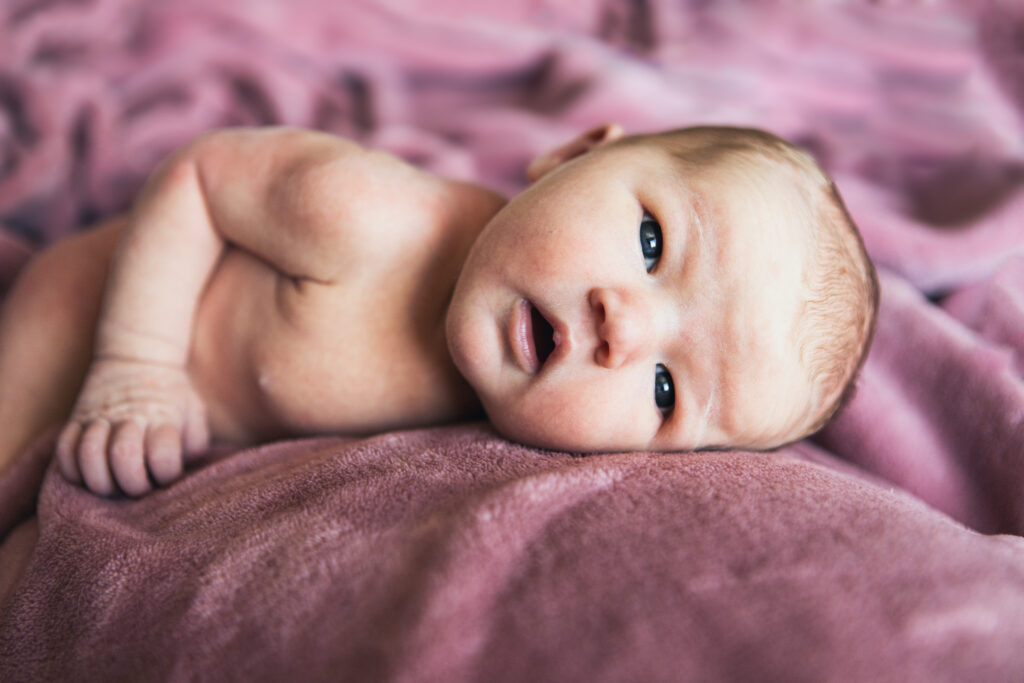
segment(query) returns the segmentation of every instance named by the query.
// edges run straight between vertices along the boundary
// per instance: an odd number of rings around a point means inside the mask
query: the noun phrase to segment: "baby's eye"
[[[662,232],[659,223],[649,213],[645,211],[640,226],[640,240],[646,271],[651,272],[657,264],[660,259],[662,251]]]
[[[671,413],[675,405],[674,385],[671,375],[665,366],[661,364],[656,364],[654,397],[656,404],[663,415],[667,415]]]

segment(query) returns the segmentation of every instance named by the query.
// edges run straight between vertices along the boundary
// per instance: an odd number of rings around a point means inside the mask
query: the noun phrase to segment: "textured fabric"
[[[494,681],[553,680],[886,680],[899,681],[1014,680],[1024,668],[1024,538],[978,536],[911,497],[790,456],[741,453],[572,456],[526,449],[499,439],[484,427],[464,426],[384,435],[360,441],[306,440],[237,453],[141,500],[103,500],[50,475],[38,506],[41,535],[32,563],[0,621],[0,668],[5,680],[193,680],[299,680]]]
[[[32,250],[124,207],[161,156],[199,132],[224,125],[285,123],[329,130],[396,153],[432,171],[516,192],[529,158],[594,124],[617,120],[631,133],[707,122],[762,126],[808,147],[834,177],[882,275],[882,301],[875,342],[852,402],[819,436],[773,454],[613,454],[580,458],[518,447],[478,424],[387,434],[364,440],[307,439],[211,457],[179,483],[137,501],[98,499],[48,473],[38,500],[39,541],[28,567],[0,610],[0,679],[343,680],[733,680],[1010,681],[1024,677],[1024,91],[1024,10],[1015,2],[899,3],[598,1],[414,2],[11,0],[0,5],[0,293]],[[0,481],[0,523],[8,526],[30,509],[46,442]]]

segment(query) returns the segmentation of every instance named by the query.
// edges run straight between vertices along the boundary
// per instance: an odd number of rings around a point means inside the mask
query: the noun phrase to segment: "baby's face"
[[[508,437],[530,445],[569,451],[686,450],[707,447],[769,448],[799,437],[806,426],[813,393],[794,341],[794,322],[802,302],[801,272],[809,247],[798,223],[804,209],[799,193],[782,174],[765,173],[756,183],[726,169],[693,172],[662,149],[648,145],[604,146],[558,167],[507,204],[483,229],[463,267],[447,317],[448,344],[456,365],[476,391],[495,428]]]

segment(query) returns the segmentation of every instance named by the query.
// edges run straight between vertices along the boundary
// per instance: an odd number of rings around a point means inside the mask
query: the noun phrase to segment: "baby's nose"
[[[652,317],[653,312],[643,296],[626,290],[610,288],[594,288],[589,294],[588,299],[595,319],[597,331],[597,347],[594,354],[595,362],[604,367],[617,368],[628,361],[645,353],[650,349],[654,341],[653,336],[654,328]]]

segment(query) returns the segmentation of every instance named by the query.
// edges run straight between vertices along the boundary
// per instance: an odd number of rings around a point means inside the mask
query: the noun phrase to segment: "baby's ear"
[[[615,141],[623,136],[623,129],[619,124],[609,123],[589,130],[578,137],[534,159],[529,165],[526,172],[528,180],[532,183],[563,163],[586,153],[602,145]]]

